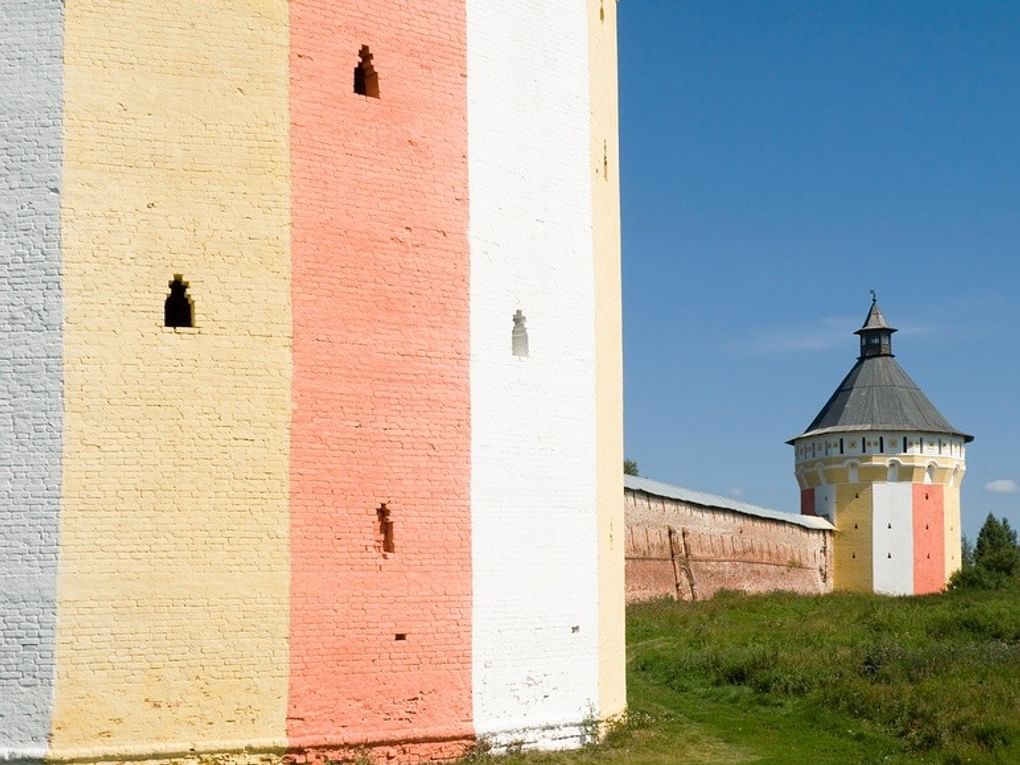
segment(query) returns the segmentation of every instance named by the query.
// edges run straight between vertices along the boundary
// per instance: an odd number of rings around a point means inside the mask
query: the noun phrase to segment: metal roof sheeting
[[[816,530],[835,530],[834,526],[822,517],[786,513],[732,500],[728,498],[696,491],[641,477],[624,475],[624,488],[661,497],[673,499],[709,508],[716,508],[728,510],[751,516],[793,524]]]
[[[969,441],[973,438],[952,426],[935,407],[893,357],[884,355],[860,358],[804,433],[789,442],[826,432],[867,429],[873,430],[923,431],[959,435]]]

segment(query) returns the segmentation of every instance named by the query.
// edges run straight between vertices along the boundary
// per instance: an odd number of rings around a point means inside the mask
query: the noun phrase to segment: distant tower
[[[892,329],[874,298],[863,326],[854,333],[860,336],[860,355],[856,363],[804,433],[788,442],[795,447],[796,476],[801,489],[801,513],[826,517],[838,527],[834,545],[834,588],[839,590],[870,591],[892,594],[921,594],[939,591],[960,565],[960,485],[965,474],[965,445],[974,439],[950,425],[896,361],[892,352]]]

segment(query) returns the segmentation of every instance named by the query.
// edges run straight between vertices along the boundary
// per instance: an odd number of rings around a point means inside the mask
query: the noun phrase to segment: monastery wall
[[[626,551],[626,581],[628,602],[664,597],[689,600],[709,598],[722,589],[753,593],[781,590],[811,594],[830,592],[832,588],[833,528],[822,519],[813,519],[807,524],[798,523],[795,514],[788,519],[763,517],[721,506],[688,501],[651,488],[647,491],[628,486],[625,499],[627,522]]]

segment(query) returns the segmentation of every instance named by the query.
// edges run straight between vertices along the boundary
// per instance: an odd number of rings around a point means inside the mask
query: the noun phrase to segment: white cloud
[[[738,487],[732,487],[727,490],[727,493],[731,496],[735,498],[742,498],[744,494],[743,490]]]
[[[1012,494],[1020,492],[1020,486],[1013,479],[1000,479],[989,482],[985,484],[985,491],[992,493]]]
[[[853,331],[859,325],[860,321],[847,316],[829,316],[817,320],[809,324],[778,326],[755,330],[751,339],[751,349],[757,353],[800,352],[827,349],[848,343]]]
[[[779,325],[755,330],[750,338],[749,346],[751,351],[757,353],[791,353],[823,350],[831,348],[844,347],[853,348],[857,341],[853,336],[854,331],[862,324],[861,316],[843,316],[825,316],[807,323],[792,325]],[[933,327],[921,325],[910,325],[899,329],[901,335],[923,335],[933,331]]]

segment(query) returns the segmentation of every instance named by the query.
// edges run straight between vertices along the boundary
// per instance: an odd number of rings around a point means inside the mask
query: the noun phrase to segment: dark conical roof
[[[864,323],[860,329],[855,332],[855,334],[861,334],[866,331],[879,329],[886,330],[893,332],[897,331],[889,325],[877,303],[877,298],[873,298],[869,311]]]
[[[822,409],[801,436],[793,440],[826,432],[864,430],[924,431],[960,435],[970,442],[973,437],[963,433],[951,425],[929,400],[894,358],[890,346],[879,346],[881,350],[870,351],[867,344],[863,343],[861,356]],[[864,325],[858,332],[866,342],[869,335],[883,335],[887,338],[894,330],[889,326],[877,305],[874,301]]]

